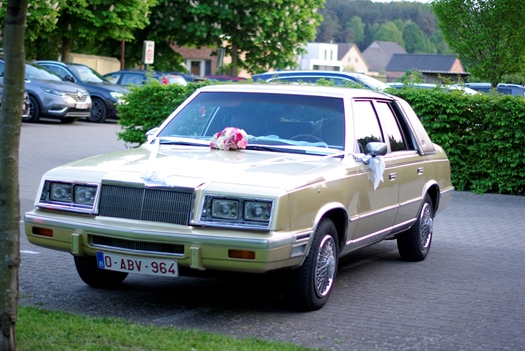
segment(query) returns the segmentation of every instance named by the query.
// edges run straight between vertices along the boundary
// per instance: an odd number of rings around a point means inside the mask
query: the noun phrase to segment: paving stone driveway
[[[507,196],[492,194],[485,195],[457,192],[448,209],[437,217],[431,252],[424,262],[409,263],[399,260],[395,242],[389,241],[370,247],[342,260],[335,289],[327,305],[321,310],[309,313],[298,313],[287,310],[272,280],[241,277],[234,279],[212,279],[182,278],[171,280],[153,277],[130,276],[120,290],[97,290],[88,287],[77,278],[71,255],[34,247],[22,236],[22,262],[20,274],[20,304],[98,316],[118,316],[142,323],[207,330],[238,337],[257,337],[291,342],[302,345],[330,350],[388,351],[393,350],[493,351],[498,350],[525,350],[525,197]],[[95,124],[80,122],[70,125],[51,122],[23,124],[20,151],[21,212],[31,209],[42,172],[51,167],[86,156],[122,149],[124,144],[116,140],[115,133],[120,130],[115,123]]]

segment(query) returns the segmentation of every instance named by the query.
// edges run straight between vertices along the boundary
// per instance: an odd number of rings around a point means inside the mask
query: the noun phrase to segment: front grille
[[[97,236],[91,236],[91,241],[92,245],[96,247],[115,248],[145,252],[165,253],[172,254],[184,254],[184,245],[164,244],[144,242],[133,241]]]
[[[138,188],[110,185],[103,185],[101,191],[101,196],[99,206],[99,214],[103,216],[159,222],[183,225],[189,225],[193,201],[193,189],[185,188],[165,188],[161,189],[143,188]]]
[[[77,102],[84,102],[86,101],[89,94],[85,93],[81,93],[78,91],[74,93],[69,92],[65,94],[72,98]]]

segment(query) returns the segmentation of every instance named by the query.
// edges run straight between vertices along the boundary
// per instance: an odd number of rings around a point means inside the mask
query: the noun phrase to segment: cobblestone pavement
[[[37,247],[28,243],[23,233],[21,238],[22,262],[20,273],[20,304],[96,316],[115,316],[142,323],[213,331],[237,337],[258,337],[329,350],[367,351],[414,350],[472,351],[525,350],[525,246],[523,238],[525,231],[525,197],[457,192],[447,210],[439,214],[435,222],[435,236],[429,256],[424,262],[410,263],[400,261],[394,241],[388,241],[365,249],[341,261],[335,288],[327,305],[317,312],[297,313],[286,309],[275,281],[268,278],[238,276],[221,279],[181,278],[173,279],[131,275],[120,290],[97,290],[88,287],[78,278],[70,255]],[[21,211],[31,209],[42,172],[55,166],[84,157],[124,148],[124,143],[115,139],[120,127],[114,123],[94,124],[79,122],[68,126],[53,122],[23,125],[20,150]]]

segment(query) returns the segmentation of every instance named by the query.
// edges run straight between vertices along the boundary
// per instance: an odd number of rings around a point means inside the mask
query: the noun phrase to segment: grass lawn
[[[94,318],[67,313],[50,311],[31,307],[19,307],[19,317],[16,326],[16,339],[18,351],[125,351],[227,351],[231,350],[240,351],[313,351],[314,349],[298,346],[288,343],[269,341],[253,338],[246,338],[240,339],[219,334],[196,331],[136,324],[121,319],[107,318]]]

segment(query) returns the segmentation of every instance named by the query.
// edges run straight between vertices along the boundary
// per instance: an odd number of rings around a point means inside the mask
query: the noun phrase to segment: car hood
[[[125,182],[155,186],[170,186],[197,187],[212,183],[225,183],[239,185],[255,185],[270,188],[281,188],[290,189],[321,181],[321,171],[325,177],[330,169],[336,170],[341,163],[341,158],[335,157],[244,150],[240,151],[236,150],[232,151],[214,150],[204,147],[162,146],[158,154],[152,154],[147,146],[93,157],[68,164],[50,171],[43,177],[49,179],[71,179],[88,182]]]
[[[101,90],[104,90],[108,92],[121,92],[122,94],[126,94],[130,91],[125,87],[121,85],[115,84],[108,82],[98,83],[88,82],[84,82],[85,85],[94,88]]]

